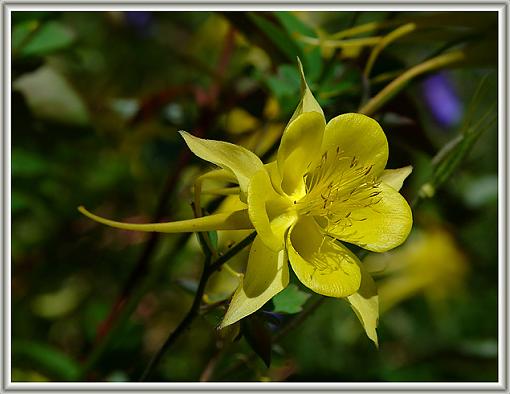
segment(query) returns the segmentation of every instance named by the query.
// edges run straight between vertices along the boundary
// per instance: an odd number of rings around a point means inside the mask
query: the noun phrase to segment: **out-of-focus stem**
[[[188,313],[174,331],[170,334],[165,342],[151,360],[142,375],[139,381],[144,381],[148,379],[154,369],[158,364],[164,354],[176,341],[189,326],[198,313],[208,279],[217,269],[251,243],[255,237],[256,233],[255,231],[238,243],[222,256],[217,259],[213,262],[211,262],[211,254],[207,253],[203,270],[198,287],[194,297],[193,303]]]
[[[400,91],[411,80],[417,76],[435,70],[463,61],[466,58],[464,52],[459,50],[440,55],[415,66],[411,68],[394,80],[384,88],[374,97],[367,102],[359,111],[361,113],[370,116],[378,110],[388,101]]]
[[[395,22],[389,21],[385,21],[381,22],[372,22],[346,29],[333,34],[330,37],[330,39],[341,39],[347,37],[351,37],[359,34],[372,32],[384,27],[387,27],[395,24]]]
[[[365,77],[368,78],[370,74],[374,64],[378,56],[382,51],[386,47],[393,42],[399,38],[405,35],[410,33],[416,29],[417,25],[413,23],[409,23],[399,27],[391,32],[387,35],[383,37],[381,41],[374,47],[372,51],[365,67],[364,74]]]
[[[372,46],[376,45],[381,41],[381,37],[372,37],[356,38],[344,40],[333,40],[329,39],[323,40],[319,38],[303,36],[299,38],[304,42],[313,45],[318,45],[331,48],[348,48],[364,46]]]

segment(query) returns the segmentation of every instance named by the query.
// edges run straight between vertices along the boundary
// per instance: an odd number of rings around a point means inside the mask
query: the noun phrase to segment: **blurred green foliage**
[[[300,84],[295,57],[300,56],[311,88],[329,118],[345,112],[354,112],[404,70],[452,48],[467,50],[469,61],[435,74],[451,85],[450,95],[426,99],[427,75],[417,77],[374,115],[386,131],[390,146],[389,169],[412,164],[415,170],[402,191],[409,201],[416,199],[425,182],[440,178],[434,197],[423,200],[414,211],[415,227],[442,226],[452,233],[470,265],[463,292],[453,291],[441,304],[425,303],[422,293],[409,297],[380,317],[378,351],[364,335],[361,326],[345,301],[329,299],[277,342],[271,342],[271,335],[305,308],[310,294],[296,283],[272,301],[266,310],[245,321],[244,338],[236,332],[218,333],[216,328],[226,307],[224,302],[202,307],[200,316],[158,366],[154,379],[168,381],[227,380],[348,381],[497,381],[498,188],[497,135],[495,122],[475,123],[484,116],[496,120],[497,17],[496,13],[321,12],[16,12],[12,16],[12,195],[12,377],[14,381],[55,381],[78,380],[134,381],[190,307],[200,272],[201,252],[190,235],[157,237],[104,228],[79,215],[75,208],[82,203],[104,216],[139,222],[192,217],[190,182],[206,166],[190,155],[176,131],[182,129],[211,138],[243,143],[267,159],[276,147],[260,148],[270,137],[270,125],[280,134],[298,102]],[[420,28],[382,50],[368,80],[362,74],[372,46],[324,46],[341,31],[377,21],[379,27],[353,37],[383,36],[402,23],[415,22]],[[435,115],[438,106],[446,105],[453,99],[473,122],[444,124]],[[227,120],[236,109],[256,120],[256,127],[235,133]],[[133,310],[111,319],[119,300]],[[484,99],[471,100],[484,78]],[[250,343],[267,363],[272,358],[270,368],[252,354]],[[442,161],[432,161],[438,152],[447,149]],[[207,209],[213,211],[219,201],[211,200]],[[113,329],[114,334],[105,345],[105,339]],[[302,38],[318,40],[315,46]]]

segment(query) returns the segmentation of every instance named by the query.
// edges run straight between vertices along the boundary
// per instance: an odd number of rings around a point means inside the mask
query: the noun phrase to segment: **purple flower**
[[[426,78],[423,82],[423,94],[426,103],[437,123],[443,127],[451,127],[458,124],[462,117],[463,113],[462,104],[455,90],[451,81],[445,73],[437,73]]]
[[[145,37],[149,35],[151,31],[153,19],[152,13],[148,11],[125,11],[124,16],[126,24],[132,28],[141,36]]]

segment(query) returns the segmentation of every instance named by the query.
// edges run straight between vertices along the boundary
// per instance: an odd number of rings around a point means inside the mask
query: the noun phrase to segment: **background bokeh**
[[[497,381],[498,209],[497,123],[483,120],[497,116],[497,14],[493,12],[129,12],[13,12],[12,17],[12,196],[12,381],[136,381],[152,356],[190,308],[203,258],[193,234],[156,236],[105,228],[80,215],[75,208],[82,204],[101,215],[125,221],[173,220],[191,217],[191,186],[194,177],[209,166],[191,155],[176,130],[242,144],[268,160],[274,152],[282,131],[299,100],[299,76],[295,56],[301,57],[310,86],[329,119],[344,112],[354,112],[402,72],[439,54],[457,49],[466,50],[465,62],[417,76],[373,115],[382,125],[390,142],[390,169],[412,164],[414,169],[402,192],[410,202],[427,192],[422,186],[430,179],[436,153],[456,145],[471,125],[477,138],[432,197],[421,199],[414,211],[414,231],[405,245],[390,253],[368,256],[364,262],[373,269],[380,291],[379,350],[366,336],[355,315],[344,300],[326,299],[271,345],[267,339],[298,313],[271,314],[271,323],[234,341],[215,330],[225,310],[225,301],[204,306],[191,327],[165,355],[152,379],[164,381]],[[404,23],[416,23],[419,28],[389,44],[379,55],[369,75],[363,73],[376,41]],[[378,27],[342,37],[338,32],[379,21]],[[269,345],[273,349],[270,368],[251,349],[263,354]],[[309,297],[307,289],[295,288],[303,302]],[[211,198],[207,209],[214,210],[220,201]]]

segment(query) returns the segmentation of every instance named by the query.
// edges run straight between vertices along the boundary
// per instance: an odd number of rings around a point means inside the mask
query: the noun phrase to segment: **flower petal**
[[[369,273],[360,265],[361,273],[361,282],[360,287],[357,292],[347,297],[347,299],[362,325],[368,337],[378,346],[377,329],[379,314],[379,302],[376,285]]]
[[[324,114],[322,109],[309,88],[305,78],[302,63],[298,57],[298,65],[300,73],[301,79],[301,93],[302,97],[294,113],[289,122],[290,123],[301,114],[309,112],[316,112],[320,114],[324,120],[325,124]]]
[[[288,259],[285,250],[278,252],[274,252],[265,246],[260,236],[256,236],[251,248],[246,273],[240,285],[234,295],[224,318],[220,326],[222,328],[236,322],[259,309],[268,301],[287,286],[289,281]]]
[[[265,168],[268,173],[273,187],[276,192],[282,195],[284,195],[284,193],[281,187],[282,180],[278,169],[278,164],[276,160],[273,161],[264,165]]]
[[[332,297],[347,297],[358,290],[361,280],[360,270],[357,257],[344,246],[335,242],[330,237],[325,238],[320,232],[318,226],[311,217],[301,217],[289,233],[287,240],[287,248],[291,265],[294,271],[301,282],[316,293]]]
[[[373,166],[371,174],[379,175],[385,167],[388,157],[388,145],[386,137],[378,122],[367,116],[356,113],[348,113],[336,117],[329,121],[325,129],[321,152],[325,152],[339,148],[342,156],[356,158],[359,163],[364,166]]]
[[[236,177],[239,183],[243,195],[246,195],[249,181],[252,175],[263,167],[261,160],[252,152],[240,146],[225,142],[198,138],[184,131],[179,132],[192,152],[199,157],[217,165],[224,169],[233,173]]]
[[[381,181],[392,187],[398,191],[402,188],[404,181],[411,173],[414,167],[410,166],[400,168],[396,169],[385,169],[379,179]]]
[[[241,282],[241,274],[236,274],[234,270],[230,268],[228,264],[224,264],[221,269],[212,274],[208,281],[204,292],[203,299],[204,303],[213,304],[228,299],[235,291],[239,286]]]
[[[291,205],[291,201],[287,198],[283,197],[275,191],[270,180],[269,175],[264,168],[253,176],[249,185],[248,192],[248,210],[250,219],[259,236],[266,246],[276,252],[283,249],[285,244],[285,235],[289,227],[294,223],[297,218],[296,213],[291,211],[287,213],[287,208]]]
[[[278,167],[282,180],[281,187],[286,194],[291,195],[296,199],[301,198],[305,193],[305,185],[303,177],[312,160],[319,156],[325,124],[324,117],[320,114],[316,112],[308,112],[300,115],[288,125],[283,134],[281,142],[278,150],[277,159]]]
[[[361,200],[357,202],[363,208],[354,208],[341,222],[327,225],[324,228],[327,233],[340,240],[355,244],[365,249],[376,252],[385,252],[398,246],[404,242],[408,236],[412,226],[412,212],[406,200],[392,187],[382,182],[372,190],[378,195],[372,198],[372,204],[367,204],[366,200]],[[356,205],[351,201],[351,205]]]

